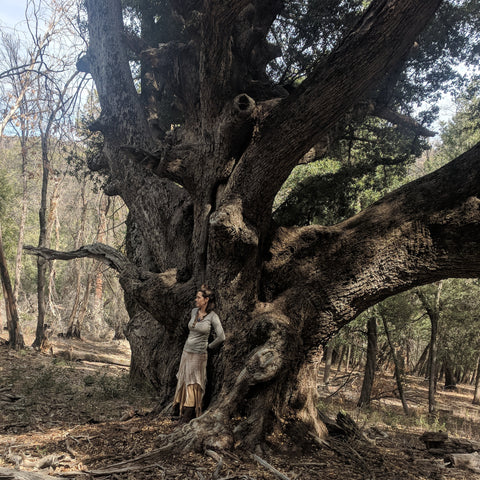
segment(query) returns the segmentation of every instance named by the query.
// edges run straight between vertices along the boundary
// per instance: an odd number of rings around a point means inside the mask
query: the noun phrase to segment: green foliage
[[[282,225],[306,225],[312,223],[330,225],[346,219],[380,198],[386,193],[397,187],[404,181],[409,167],[428,145],[415,136],[388,125],[385,121],[370,118],[362,124],[351,124],[347,136],[331,148],[328,160],[321,160],[312,165],[301,166],[294,170],[277,197],[277,207],[275,213],[275,220]]]
[[[480,283],[478,279],[449,279],[443,283],[441,302],[441,312],[439,330],[439,360],[451,359],[456,367],[462,367],[472,371],[476,368],[480,348],[480,317],[479,313],[480,307]]]
[[[478,41],[480,6],[478,0],[452,0],[443,2],[433,21],[421,35],[407,62],[395,88],[386,85],[377,92],[381,96],[388,95],[388,105],[405,113],[413,112],[412,105],[419,105],[428,100],[431,103],[439,99],[443,91],[456,88],[463,82],[463,76],[454,68],[460,62],[474,66],[478,65],[480,52]],[[283,56],[271,63],[271,76],[282,84],[293,86],[296,80],[303,77],[314,65],[330,53],[340,38],[355,25],[370,3],[359,0],[351,0],[343,2],[311,0],[304,2],[292,0],[286,2],[284,11],[272,29],[272,40],[282,46]],[[420,120],[429,122],[434,119],[425,117]]]
[[[315,63],[332,51],[334,46],[338,41],[354,24],[365,8],[365,2],[361,0],[351,0],[340,2],[332,0],[323,1],[319,0],[311,0],[305,1],[291,0],[284,3],[285,7],[281,15],[272,27],[271,40],[282,46],[283,55],[271,63],[270,74],[279,84],[294,86],[296,81],[302,78],[312,67]]]
[[[446,163],[470,148],[480,141],[480,80],[477,80],[469,85],[462,94],[459,95],[456,100],[456,113],[451,120],[444,124],[441,136],[441,145],[436,151],[434,158],[435,163]]]

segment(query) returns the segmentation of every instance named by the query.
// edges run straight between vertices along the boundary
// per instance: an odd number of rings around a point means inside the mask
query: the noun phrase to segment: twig
[[[346,379],[343,384],[342,384],[332,393],[328,395],[325,399],[328,399],[334,396],[341,390],[349,383],[354,381],[359,375],[355,373],[351,372],[347,375],[343,375],[345,376],[338,377],[338,379],[346,378]]]
[[[205,454],[210,457],[217,462],[217,465],[215,470],[212,475],[212,479],[214,480],[218,480],[219,474],[223,466],[224,462],[222,456],[221,456],[216,452],[212,450],[207,450],[206,449]]]
[[[282,480],[290,480],[289,477],[288,477],[279,471],[267,462],[255,454],[252,454],[254,460],[255,460],[277,477]]]
[[[68,435],[65,441],[67,451],[71,454],[73,458],[76,458],[77,454],[75,450],[73,449],[71,445],[71,441],[72,437],[68,437]]]
[[[98,470],[70,471],[72,472],[62,472],[62,476],[70,476],[89,475],[95,477],[99,477],[109,475],[119,474],[151,469],[156,468],[160,468],[164,473],[164,468],[157,463],[153,464],[145,465],[136,465],[128,467],[120,468],[109,468]]]

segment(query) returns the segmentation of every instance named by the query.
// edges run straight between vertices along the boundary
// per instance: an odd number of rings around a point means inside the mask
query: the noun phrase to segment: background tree
[[[370,314],[367,323],[367,348],[365,368],[361,391],[357,406],[361,407],[370,405],[371,395],[375,375],[377,351],[377,341],[378,337],[377,330],[377,319],[374,310],[370,308]]]
[[[16,300],[14,296],[12,284],[10,278],[9,269],[6,257],[3,239],[3,227],[0,225],[0,275],[5,302],[5,309],[7,320],[6,327],[8,331],[8,340],[10,348],[20,349],[24,347],[24,341],[20,326],[17,309]],[[0,221],[3,226],[6,222],[6,212],[13,195],[12,187],[11,187],[3,170],[0,174]]]

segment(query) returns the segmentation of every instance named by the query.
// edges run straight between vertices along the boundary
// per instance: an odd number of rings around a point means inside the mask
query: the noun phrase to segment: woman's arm
[[[212,316],[213,317],[211,322],[215,332],[216,337],[208,346],[209,349],[213,349],[220,345],[220,344],[224,342],[225,338],[225,334],[219,318],[217,314],[214,313]]]

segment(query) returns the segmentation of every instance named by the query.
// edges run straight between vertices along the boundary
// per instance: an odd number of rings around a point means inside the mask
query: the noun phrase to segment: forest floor
[[[151,414],[156,401],[152,390],[132,390],[128,383],[129,348],[126,342],[69,341],[58,339],[52,345],[53,353],[43,354],[30,350],[12,351],[0,341],[0,479],[5,468],[41,472],[45,475],[82,479],[105,478],[120,480],[186,479],[205,480],[342,479],[403,479],[459,479],[480,480],[480,473],[451,467],[442,456],[433,456],[419,438],[426,431],[445,431],[452,438],[480,441],[480,407],[472,405],[473,389],[462,384],[456,392],[439,391],[437,396],[439,412],[434,418],[427,415],[427,384],[420,378],[408,377],[406,393],[412,414],[406,418],[395,395],[395,386],[391,376],[379,376],[375,384],[373,401],[369,410],[354,407],[362,384],[359,373],[333,372],[329,387],[321,386],[321,410],[333,419],[339,411],[348,413],[365,435],[360,438],[330,438],[323,447],[313,443],[307,451],[301,451],[282,437],[272,436],[263,451],[256,454],[267,463],[262,464],[248,451],[219,452],[221,457],[213,455],[171,453],[155,463],[135,471],[120,464],[102,475],[100,469],[146,453],[158,447],[158,435],[172,432],[177,426],[171,419]]]

